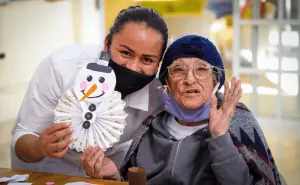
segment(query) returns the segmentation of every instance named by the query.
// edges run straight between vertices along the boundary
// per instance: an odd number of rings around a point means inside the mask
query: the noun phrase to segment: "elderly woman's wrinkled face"
[[[198,108],[210,99],[214,88],[214,79],[210,65],[205,61],[198,58],[179,58],[174,60],[172,64],[168,69],[169,73],[168,78],[169,91],[178,103],[182,106],[187,109],[194,109]]]

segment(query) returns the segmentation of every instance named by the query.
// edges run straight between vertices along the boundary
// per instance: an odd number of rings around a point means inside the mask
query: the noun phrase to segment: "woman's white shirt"
[[[15,152],[15,145],[17,140],[22,136],[27,134],[38,135],[41,131],[49,126],[53,123],[54,113],[53,111],[56,106],[58,101],[64,92],[73,85],[77,73],[83,66],[92,61],[96,61],[100,55],[101,47],[98,45],[73,45],[61,49],[51,54],[40,63],[33,76],[24,98],[16,121],[12,131],[13,138],[11,145],[11,164],[12,168],[33,170],[81,176],[86,176],[80,166],[79,154],[71,149],[64,157],[57,159],[46,158],[37,163],[26,163],[19,158]],[[125,156],[135,132],[137,131],[143,122],[149,115],[160,107],[160,98],[158,88],[160,85],[159,79],[154,79],[152,82],[140,90],[127,96],[124,100],[126,103],[125,111],[129,114],[126,119],[127,124],[121,137],[119,142],[104,153],[115,162],[119,168]]]

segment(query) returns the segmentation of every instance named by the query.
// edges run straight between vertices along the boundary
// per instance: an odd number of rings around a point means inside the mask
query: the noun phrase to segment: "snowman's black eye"
[[[93,77],[90,75],[88,75],[86,79],[87,79],[88,82],[92,81]]]
[[[104,77],[100,77],[99,80],[100,83],[104,83],[105,82],[105,78]]]

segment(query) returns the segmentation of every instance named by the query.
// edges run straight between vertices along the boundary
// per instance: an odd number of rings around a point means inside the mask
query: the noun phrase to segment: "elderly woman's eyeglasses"
[[[168,67],[168,72],[170,77],[175,80],[180,80],[184,78],[187,74],[190,68],[194,71],[193,72],[194,75],[197,80],[204,80],[208,78],[212,75],[214,67],[208,64],[200,63],[200,62],[192,65],[188,65],[181,63],[175,63]]]

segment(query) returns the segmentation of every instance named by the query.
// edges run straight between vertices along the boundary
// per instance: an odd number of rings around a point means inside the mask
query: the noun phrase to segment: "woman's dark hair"
[[[114,35],[118,33],[123,29],[124,25],[130,22],[143,23],[161,33],[163,42],[162,51],[162,56],[165,51],[167,46],[168,40],[168,29],[166,24],[164,20],[159,13],[154,10],[153,9],[141,6],[131,6],[126,9],[121,10],[119,13],[110,29],[109,33],[107,37],[108,41],[108,48],[110,48],[112,41]]]

